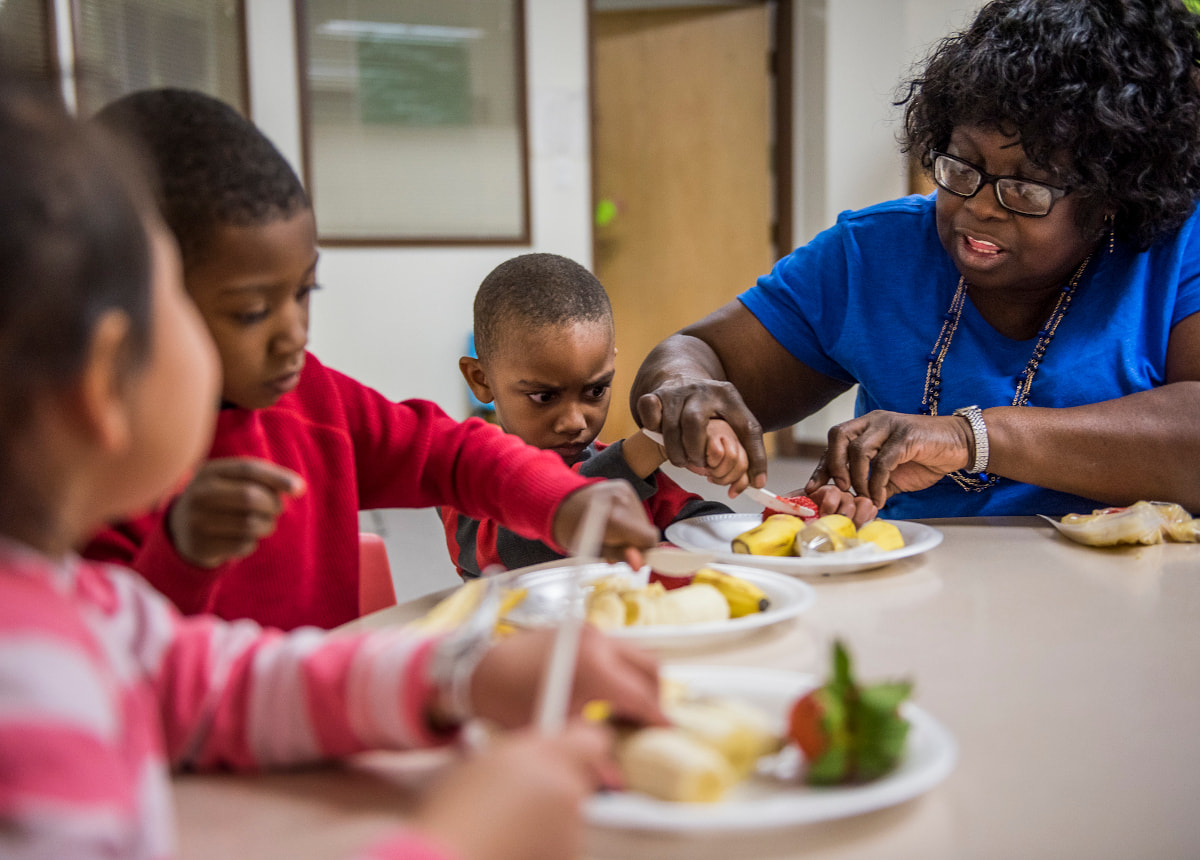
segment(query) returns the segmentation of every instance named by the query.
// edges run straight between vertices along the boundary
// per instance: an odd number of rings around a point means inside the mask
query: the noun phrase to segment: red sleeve
[[[116,564],[133,569],[159,591],[168,594],[183,614],[194,614],[204,610],[210,593],[218,581],[224,566],[208,569],[190,564],[178,554],[166,530],[166,513],[168,506],[154,512],[106,528],[93,537],[81,553],[85,558]]]
[[[478,418],[457,422],[432,402],[419,400],[393,402],[351,378],[328,370],[344,405],[354,446],[361,508],[451,506],[476,519],[494,519],[516,533],[566,551],[552,539],[553,516],[566,495],[592,482],[572,472],[554,452],[542,451]]]

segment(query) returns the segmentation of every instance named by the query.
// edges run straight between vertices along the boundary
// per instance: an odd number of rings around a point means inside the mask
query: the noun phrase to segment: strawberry
[[[909,724],[898,713],[899,706],[911,693],[911,684],[906,682],[877,684],[861,686],[853,679],[849,655],[840,641],[835,641],[833,649],[833,671],[831,680],[795,701],[790,713],[788,738],[799,747],[807,762],[805,781],[815,785],[829,785],[874,780],[894,768],[901,758]]]
[[[811,510],[813,517],[819,513],[817,504],[807,496],[803,495],[795,496],[780,496],[783,500]],[[768,517],[780,513],[770,509],[764,509],[762,518],[764,522]]]

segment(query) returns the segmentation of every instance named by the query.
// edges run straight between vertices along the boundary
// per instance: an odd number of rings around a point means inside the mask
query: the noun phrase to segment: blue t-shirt
[[[877,409],[914,414],[920,411],[927,364],[960,277],[936,233],[934,195],[905,198],[842,214],[835,225],[780,261],[739,299],[793,356],[815,370],[846,383],[859,383],[856,415]],[[1177,233],[1139,254],[1118,242],[1111,254],[1103,244],[1081,278],[1071,304],[1039,368],[1029,396],[1030,406],[1063,407],[1101,402],[1164,384],[1169,334],[1173,325],[1200,309],[1200,215],[1194,214]],[[1013,340],[997,332],[982,318],[968,297],[951,346],[943,362],[939,415],[973,403],[983,408],[1012,404],[1018,374],[1023,370],[1038,339]],[[965,491],[946,476],[931,488],[890,498],[882,515],[892,518],[1049,514],[1089,511],[1103,503],[1006,479],[982,492]]]

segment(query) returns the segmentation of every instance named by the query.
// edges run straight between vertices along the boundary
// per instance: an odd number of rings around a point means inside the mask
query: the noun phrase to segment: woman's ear
[[[124,311],[110,309],[103,314],[93,328],[92,335],[77,389],[79,417],[84,430],[104,450],[113,453],[123,452],[129,445],[132,437],[131,369],[129,359],[131,351],[130,337],[131,329],[130,319]]]
[[[478,358],[463,356],[459,361],[460,371],[475,397],[482,403],[490,403],[494,401],[494,396],[488,383],[486,374]]]

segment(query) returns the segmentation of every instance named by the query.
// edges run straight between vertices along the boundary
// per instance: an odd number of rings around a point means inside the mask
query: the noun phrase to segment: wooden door
[[[628,408],[629,387],[646,353],[665,337],[734,298],[770,267],[774,260],[770,50],[770,20],[766,4],[645,11],[593,12],[593,152],[595,200],[608,207],[611,220],[597,219],[594,270],[608,292],[614,308],[618,351],[612,405],[601,439],[611,442],[637,430]]]

